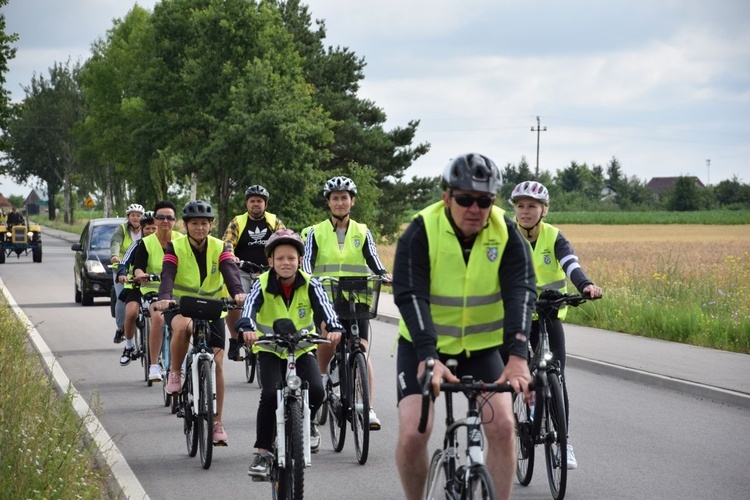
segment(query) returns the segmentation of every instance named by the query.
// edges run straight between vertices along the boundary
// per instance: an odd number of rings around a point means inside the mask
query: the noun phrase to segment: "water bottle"
[[[339,372],[338,353],[330,360],[328,367],[328,376],[331,383],[333,387],[339,386]]]

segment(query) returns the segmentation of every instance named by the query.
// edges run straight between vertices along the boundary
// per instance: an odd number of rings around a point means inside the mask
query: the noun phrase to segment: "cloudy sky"
[[[750,183],[750,3],[746,0],[499,0],[307,0],[314,18],[326,20],[328,45],[348,47],[368,62],[360,96],[372,100],[388,114],[388,128],[421,119],[417,142],[430,142],[431,150],[408,171],[408,175],[438,175],[449,158],[465,151],[480,151],[501,165],[516,163],[524,156],[534,169],[537,159],[537,135],[540,139],[539,169],[554,171],[575,162],[603,166],[615,155],[626,174],[647,181],[654,176],[694,175],[711,184],[737,176],[743,183]],[[8,31],[20,35],[17,56],[11,62],[6,84],[16,101],[25,97],[20,85],[28,85],[34,72],[46,74],[53,62],[88,58],[90,44],[112,26],[113,18],[122,18],[135,2],[124,0],[12,0],[4,9]],[[2,194],[26,194],[27,190],[0,178]],[[137,3],[151,10],[157,0],[141,0]],[[532,132],[538,115],[545,132]]]

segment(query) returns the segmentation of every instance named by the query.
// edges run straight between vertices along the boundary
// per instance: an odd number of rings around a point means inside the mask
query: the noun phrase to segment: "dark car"
[[[126,223],[126,218],[102,218],[90,220],[86,225],[81,235],[80,242],[72,245],[71,249],[75,251],[74,276],[75,301],[85,306],[92,305],[95,297],[110,297],[113,286],[113,271],[110,267],[110,249],[112,236],[118,225]]]

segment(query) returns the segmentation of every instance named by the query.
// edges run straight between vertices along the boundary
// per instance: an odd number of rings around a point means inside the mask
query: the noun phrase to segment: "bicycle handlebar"
[[[568,305],[576,307],[586,302],[599,299],[597,298],[593,298],[589,295],[563,293],[551,290],[545,290],[539,297],[536,302],[536,311],[554,309],[558,309],[563,306]]]
[[[385,284],[392,284],[392,281],[387,279],[383,276],[374,274],[371,274],[367,276],[345,276],[341,277],[329,276],[315,276],[318,280],[322,282],[327,281],[334,283],[338,283],[341,278],[348,279],[352,278],[359,279],[365,278],[369,281],[379,281]]]
[[[160,274],[148,274],[146,275],[147,279],[147,282],[160,282],[161,278]],[[124,283],[127,284],[139,285],[143,284],[139,280],[134,277],[133,277],[126,279]]]
[[[258,275],[263,273],[270,269],[270,266],[260,265],[250,261],[239,260],[237,263],[239,269],[249,274],[254,275]]]

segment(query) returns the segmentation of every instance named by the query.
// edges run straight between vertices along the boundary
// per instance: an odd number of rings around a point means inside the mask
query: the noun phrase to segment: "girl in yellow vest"
[[[298,269],[305,248],[300,236],[290,230],[284,229],[274,233],[264,247],[271,270],[260,275],[252,287],[244,306],[241,319],[234,325],[247,344],[252,344],[265,334],[273,333],[273,322],[280,318],[292,319],[298,330],[305,329],[312,331],[317,325],[323,334],[334,346],[340,342],[342,325],[320,282]],[[269,348],[254,346],[254,350],[258,355],[259,368],[263,375],[263,386],[257,414],[255,446],[257,450],[248,474],[260,478],[266,478],[273,460],[269,452],[273,442],[275,431],[276,389],[286,368],[286,354],[276,352]],[[316,413],[324,398],[324,390],[313,346],[298,351],[296,363],[297,374],[309,384],[309,401],[312,416]],[[311,453],[319,450],[320,436],[316,425],[313,421],[311,429]]]
[[[111,263],[118,264],[123,258],[125,252],[133,242],[140,240],[142,236],[140,221],[141,216],[145,213],[145,209],[139,204],[132,204],[127,207],[126,212],[127,222],[117,227],[112,235],[110,243]],[[124,303],[117,299],[115,307],[116,331],[114,338],[114,343],[122,343],[124,336],[124,328],[125,310]],[[113,272],[115,296],[119,297],[125,287],[116,280],[116,273]]]
[[[221,240],[209,235],[214,217],[212,206],[206,202],[197,200],[188,202],[181,211],[187,232],[186,236],[168,244],[164,257],[159,292],[159,301],[155,303],[156,310],[166,311],[174,296],[197,296],[209,298],[227,297],[226,290],[241,305],[245,298],[237,267],[229,247]],[[181,390],[182,380],[181,365],[187,353],[193,326],[192,319],[172,311],[164,314],[166,323],[171,327],[172,337],[170,350],[171,363],[166,390],[174,395]],[[217,410],[213,430],[213,445],[225,446],[229,440],[222,422],[224,395],[223,350],[226,343],[224,319],[210,321],[210,335],[206,342],[214,351],[214,361],[216,369],[216,396]]]
[[[514,208],[516,221],[522,234],[532,248],[532,259],[537,280],[537,292],[540,293],[544,290],[555,290],[563,293],[567,292],[567,280],[571,281],[581,294],[589,295],[593,298],[602,297],[602,290],[591,281],[581,267],[572,246],[559,229],[542,221],[548,212],[549,202],[549,193],[546,187],[535,181],[526,181],[518,184],[513,190],[509,201]],[[550,348],[555,360],[559,360],[561,367],[566,414],[566,420],[569,420],[569,401],[566,380],[564,374],[566,357],[565,340],[562,322],[566,315],[567,308],[563,308],[558,311],[557,317],[551,319],[547,325]],[[572,445],[569,441],[567,447],[567,469],[578,468]],[[535,315],[532,322],[531,341],[533,346],[537,345],[539,329],[538,319]]]
[[[303,271],[318,276],[368,276],[370,272],[383,277],[386,283],[390,283],[391,277],[380,260],[374,240],[367,226],[350,219],[350,211],[355,204],[357,188],[354,182],[346,177],[339,176],[329,179],[325,184],[323,193],[331,213],[330,218],[310,228],[306,236],[305,249],[302,266]],[[318,360],[321,374],[325,376],[328,364],[335,351],[332,345],[320,345]],[[359,320],[359,334],[366,349],[369,339],[369,320]],[[370,430],[380,430],[381,423],[372,407],[369,416]],[[368,362],[370,385],[370,402],[374,401],[374,373],[368,355]],[[342,320],[345,328],[350,329],[350,322]]]

